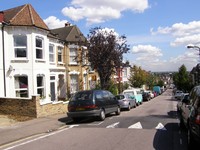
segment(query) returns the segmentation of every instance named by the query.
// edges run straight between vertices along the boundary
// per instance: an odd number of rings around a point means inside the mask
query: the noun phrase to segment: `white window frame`
[[[45,92],[45,76],[43,75],[37,75],[36,81],[37,83],[37,94],[39,94],[41,98],[45,98],[46,93]],[[40,85],[38,85],[38,81],[39,83],[38,79],[41,78],[42,76],[42,84]],[[41,90],[43,91],[41,92],[43,93],[39,93],[38,90]],[[42,89],[43,89],[44,90],[42,90]]]
[[[70,89],[71,87],[70,92],[73,93],[74,93],[78,91],[79,89],[79,80],[78,75],[74,74],[70,75]]]
[[[71,47],[69,53],[69,58],[70,56],[69,60],[69,64],[74,65],[78,65],[78,63],[76,59],[74,59],[78,56],[78,52],[77,47]]]
[[[51,63],[55,63],[55,45],[50,43],[49,46],[49,62]],[[51,60],[52,57],[53,60]],[[52,47],[52,51],[51,49]]]
[[[35,41],[35,45],[36,55],[36,59],[43,60],[45,59],[44,52],[44,39],[42,37],[36,36]],[[41,40],[41,47],[38,47],[37,44],[37,40]],[[42,51],[39,53],[43,55],[40,57],[39,58],[38,51]]]
[[[17,59],[27,59],[27,36],[25,35],[13,35],[13,41],[14,45],[13,43],[14,49],[14,58]],[[23,45],[16,45],[19,43],[17,42],[18,40],[16,39],[20,37],[25,37],[26,38],[25,41],[22,42],[25,42],[25,45],[21,44]],[[26,54],[24,55],[26,56],[19,57],[21,56],[17,56],[17,52],[15,51],[21,51],[19,50],[24,50]]]
[[[15,88],[15,96],[18,97],[29,97],[29,94],[28,91],[29,93],[28,88],[28,76],[26,75],[16,75],[14,76]],[[23,80],[19,81],[21,80],[19,79],[25,77],[26,77],[27,83],[26,85],[25,81],[21,81]],[[27,96],[21,96],[21,94],[27,94]]]
[[[60,46],[57,47],[58,51],[57,55],[58,63],[59,64],[63,64],[63,52],[64,48]],[[62,58],[61,59],[61,60],[58,59]],[[60,56],[60,57],[59,58],[59,56]]]

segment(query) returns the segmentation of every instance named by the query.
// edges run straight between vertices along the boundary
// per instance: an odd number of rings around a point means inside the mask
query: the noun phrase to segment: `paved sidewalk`
[[[15,122],[14,120],[4,117],[1,116],[0,119],[0,147],[4,145],[18,140],[21,139],[35,135],[43,133],[45,133],[56,130],[64,126],[66,126],[66,123],[70,121],[66,114],[58,114],[60,115],[56,115],[40,118],[36,118],[28,121],[22,122]]]

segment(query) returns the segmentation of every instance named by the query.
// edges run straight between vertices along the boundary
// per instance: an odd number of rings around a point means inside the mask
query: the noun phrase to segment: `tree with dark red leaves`
[[[101,90],[102,89],[108,89],[109,87],[109,82],[113,73],[115,73],[116,69],[121,67],[123,63],[123,54],[128,52],[130,48],[129,49],[129,45],[126,44],[126,38],[123,34],[123,36],[118,36],[114,30],[102,29],[101,27],[97,27],[91,29],[88,36],[88,46],[87,44],[88,52],[88,59],[91,64],[92,67],[98,72],[100,79]]]

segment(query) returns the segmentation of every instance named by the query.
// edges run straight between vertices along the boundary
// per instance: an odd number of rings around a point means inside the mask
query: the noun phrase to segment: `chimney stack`
[[[65,22],[65,27],[69,27],[71,25],[68,21],[66,24]]]

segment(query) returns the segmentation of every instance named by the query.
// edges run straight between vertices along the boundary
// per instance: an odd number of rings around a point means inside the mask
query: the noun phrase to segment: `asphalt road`
[[[167,90],[161,95],[147,102],[145,102],[141,105],[128,111],[122,111],[120,116],[116,116],[113,114],[109,115],[104,121],[96,121],[92,119],[85,119],[78,123],[70,121],[66,122],[66,126],[62,129],[57,131],[51,132],[41,136],[34,138],[27,139],[27,140],[7,148],[5,150],[13,149],[14,150],[36,150],[34,149],[41,150],[92,150],[150,150],[186,150],[187,148],[186,135],[185,131],[181,131],[179,128],[179,122],[177,118],[176,110],[176,106],[177,102],[172,96],[172,90]]]

